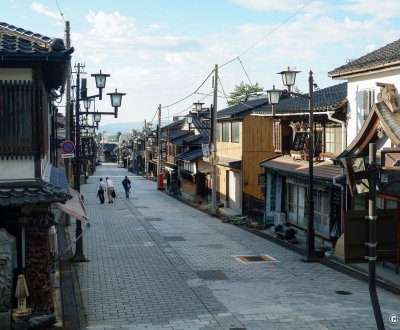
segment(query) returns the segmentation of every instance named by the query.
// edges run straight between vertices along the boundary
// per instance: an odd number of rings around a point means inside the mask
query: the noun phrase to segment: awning
[[[60,203],[58,202],[54,204],[57,207],[65,213],[75,218],[88,224],[90,221],[87,215],[87,213],[85,207],[78,191],[71,188],[69,188],[69,194],[73,197],[64,203]]]
[[[301,160],[294,160],[288,155],[278,157],[269,159],[264,161],[260,163],[260,167],[262,167],[273,170],[283,173],[297,174],[308,178],[309,172],[309,162]],[[313,173],[314,177],[329,180],[333,179],[333,178],[342,174],[341,168],[334,165],[332,161],[322,161],[324,162],[314,163],[313,166]]]
[[[226,157],[218,157],[217,165],[218,163],[218,165],[232,168],[239,169],[241,168],[241,160],[234,159]]]

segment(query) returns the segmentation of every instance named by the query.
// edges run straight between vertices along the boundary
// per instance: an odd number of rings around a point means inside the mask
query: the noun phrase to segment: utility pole
[[[158,111],[158,116],[157,135],[157,188],[159,189],[163,189],[162,185],[160,185],[160,180],[161,180],[160,176],[161,170],[161,146],[160,148],[161,140],[161,104],[159,104]]]
[[[212,138],[212,142],[211,146],[212,150],[212,183],[211,181],[212,187],[212,205],[211,210],[212,216],[216,216],[217,206],[217,200],[216,196],[217,192],[216,162],[217,150],[216,146],[217,118],[217,110],[218,76],[218,66],[219,65],[215,64],[213,84],[213,100],[212,133],[211,131]]]
[[[147,148],[147,122],[145,118],[144,127],[144,156],[145,160],[144,165],[145,174],[145,178],[148,179],[148,168],[147,163],[148,159]]]
[[[71,120],[72,120],[70,111],[71,105],[71,71],[69,67],[67,70],[66,84],[65,115],[65,136],[66,140],[71,140]],[[66,20],[65,25],[65,41],[66,47],[68,50],[71,46],[70,33],[70,22]],[[65,165],[67,180],[70,185],[71,183],[71,159],[65,158]],[[70,216],[66,213],[66,225],[69,226],[71,225],[71,220]]]
[[[79,63],[76,65],[77,69],[76,89],[75,110],[75,118],[76,122],[75,127],[75,166],[75,189],[80,193],[80,174],[81,170],[80,165],[80,127],[79,118],[80,106],[79,101],[81,97],[80,92],[80,76],[81,70],[84,66]],[[73,258],[75,262],[83,262],[87,261],[86,257],[85,257],[83,252],[82,225],[80,220],[76,220],[76,246],[75,253]]]

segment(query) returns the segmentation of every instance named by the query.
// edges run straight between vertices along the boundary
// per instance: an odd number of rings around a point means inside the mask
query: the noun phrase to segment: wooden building
[[[5,23],[0,23],[0,139],[0,232],[0,244],[2,257],[0,276],[0,329],[11,329],[11,310],[15,306],[14,293],[17,275],[24,274],[29,292],[28,304],[35,315],[50,314],[54,311],[52,284],[50,278],[51,263],[49,245],[49,228],[55,224],[55,217],[51,210],[52,203],[64,203],[71,197],[64,172],[51,166],[49,129],[48,124],[52,119],[48,117],[53,115],[54,100],[59,94],[58,90],[64,85],[73,49],[66,49],[62,40],[48,37]]]
[[[308,190],[309,165],[308,158],[308,148],[309,106],[307,98],[282,96],[276,107],[275,116],[272,118],[272,106],[268,105],[265,109],[256,110],[254,115],[267,117],[274,121],[273,142],[275,155],[259,163],[265,171],[265,186],[266,202],[264,208],[264,217],[267,222],[278,224],[284,222],[302,229],[307,227],[307,212],[306,205]],[[330,158],[338,155],[344,147],[344,138],[346,130],[347,106],[346,82],[338,85],[315,91],[314,96],[314,156],[313,160],[314,178],[314,225],[316,234],[328,240],[335,224],[340,225],[341,219],[341,187],[336,181],[343,179],[342,170],[334,165]]]
[[[260,98],[250,99],[244,102],[219,111],[217,117],[217,188],[220,200],[224,205],[224,207],[240,214],[245,214],[262,217],[263,213],[263,206],[265,201],[262,188],[262,178],[263,172],[258,165],[260,161],[273,155],[272,132],[272,122],[271,118],[251,115],[258,109],[264,109],[267,105],[267,98],[264,96]]]

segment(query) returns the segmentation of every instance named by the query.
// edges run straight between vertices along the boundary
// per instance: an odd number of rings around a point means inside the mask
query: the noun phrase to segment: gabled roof
[[[344,77],[370,71],[375,71],[380,70],[384,68],[396,66],[400,66],[400,39],[367,54],[363,56],[337,68],[327,73],[333,78]]]
[[[0,22],[0,67],[5,68],[18,66],[19,67],[32,67],[33,63],[41,65],[45,84],[48,89],[58,89],[64,82],[66,71],[69,68],[70,58],[74,50],[73,46],[66,50],[63,40],[58,38],[52,38],[20,28],[14,26],[4,22]]]
[[[393,145],[400,148],[400,111],[392,112],[385,102],[380,102],[375,104],[374,104],[368,116],[361,129],[354,140],[351,143],[340,155],[336,157],[335,161],[340,161],[341,158],[359,156],[367,156],[369,151],[368,147],[369,143],[377,143],[380,138],[378,127],[381,126],[384,132],[390,139]]]
[[[347,103],[347,83],[343,83],[321,89],[314,92],[314,112],[331,111],[341,108]],[[309,112],[309,102],[308,98],[298,96],[281,98],[278,104],[275,105],[275,110],[276,114],[291,114],[296,115],[296,113]],[[265,115],[272,115],[272,105],[269,104],[264,107],[258,108],[253,111],[254,114]]]
[[[267,97],[262,97],[264,98],[253,99],[240,103],[224,109],[217,112],[217,119],[243,119],[247,115],[251,113],[256,109],[261,107],[265,107],[268,103]]]

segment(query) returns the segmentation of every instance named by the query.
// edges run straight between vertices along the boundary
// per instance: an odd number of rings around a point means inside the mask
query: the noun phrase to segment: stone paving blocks
[[[251,329],[376,329],[368,289],[368,284],[326,267],[318,263],[304,263],[298,254],[234,226],[224,223],[174,199],[156,188],[156,183],[128,173],[124,170],[103,164],[81,189],[92,225],[90,229],[84,236],[84,253],[90,262],[75,264],[89,329],[227,329],[231,327]],[[134,187],[130,199],[117,198],[114,204],[99,205],[94,192],[99,176],[109,176],[115,184],[118,196],[123,196],[123,188],[119,183],[125,175],[129,175]],[[400,297],[381,289],[377,290],[387,329],[394,328],[388,324],[388,314],[400,312]],[[261,263],[242,263],[235,258],[239,255],[261,255],[271,256],[276,261]],[[217,270],[227,276],[225,280],[205,280],[198,277],[199,270]],[[341,296],[334,292],[340,290],[351,291],[351,296]]]

